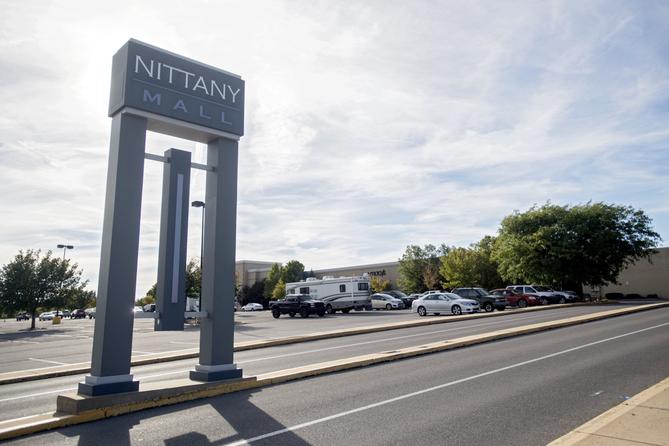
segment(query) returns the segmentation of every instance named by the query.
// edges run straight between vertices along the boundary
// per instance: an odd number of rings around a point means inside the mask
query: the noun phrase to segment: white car
[[[476,300],[466,299],[452,293],[433,293],[416,300],[412,304],[412,312],[416,312],[421,316],[425,316],[429,313],[439,314],[442,313],[451,313],[455,315],[460,315],[464,313],[474,313],[480,310],[479,304]]]
[[[396,309],[400,309],[404,308],[403,301],[392,296],[387,294],[381,293],[376,293],[371,296],[372,309],[384,309],[389,310]]]
[[[39,315],[39,320],[42,321],[46,321],[53,320],[54,316],[55,316],[55,312],[44,312]]]
[[[255,303],[248,303],[242,307],[242,311],[260,311],[264,309],[262,305],[263,304]]]

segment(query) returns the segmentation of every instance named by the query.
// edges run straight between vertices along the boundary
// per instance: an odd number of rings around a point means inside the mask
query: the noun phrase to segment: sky
[[[130,37],[237,74],[246,81],[245,134],[240,140],[236,259],[284,262],[297,258],[310,270],[398,260],[409,243],[466,246],[496,232],[505,215],[547,202],[567,206],[600,201],[644,210],[667,245],[669,230],[669,3],[661,1],[364,1],[88,1],[0,0],[0,256],[0,265],[9,262],[21,249],[55,250],[61,242],[76,246],[66,254],[82,268],[92,290],[97,284],[111,119],[107,116],[112,56]],[[146,160],[136,295],[141,296],[156,282],[162,164]],[[205,145],[149,132],[145,151],[161,155],[169,147],[192,151],[194,162],[206,163]],[[191,208],[189,216],[188,257],[200,257],[201,209]],[[204,200],[204,171],[192,171],[190,200]]]

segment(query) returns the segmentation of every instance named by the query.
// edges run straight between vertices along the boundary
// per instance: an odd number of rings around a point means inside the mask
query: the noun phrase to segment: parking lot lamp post
[[[75,247],[72,245],[58,244],[56,248],[63,249],[63,260],[67,259],[66,258],[66,252],[68,249],[72,249]]]
[[[205,212],[205,203],[202,201],[193,201],[190,206],[202,209],[201,230],[201,241],[200,264],[200,277],[202,277],[202,267],[204,244],[204,234]],[[198,311],[203,311],[201,306],[202,300],[201,296],[202,294],[202,285],[200,279],[200,289],[198,305]]]

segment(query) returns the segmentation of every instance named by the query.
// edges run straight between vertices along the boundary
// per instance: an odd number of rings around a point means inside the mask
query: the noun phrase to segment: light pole
[[[192,207],[198,208],[202,208],[202,219],[201,242],[200,265],[200,290],[198,304],[198,311],[201,312],[202,310],[201,306],[202,300],[202,273],[204,242],[204,235],[205,213],[205,202],[201,201],[193,201],[191,204]]]
[[[56,248],[63,249],[63,260],[65,260],[66,256],[66,252],[68,249],[72,249],[75,247],[72,245],[58,244]]]

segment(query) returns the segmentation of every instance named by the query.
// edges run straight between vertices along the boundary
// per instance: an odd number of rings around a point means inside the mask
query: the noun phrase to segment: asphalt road
[[[8,320],[0,323],[0,356],[3,360],[0,364],[0,373],[14,371],[50,367],[58,365],[90,362],[91,355],[94,320],[64,320],[61,325],[52,325],[46,322],[41,322],[39,330],[29,331],[25,329],[28,323]],[[235,318],[235,342],[269,339],[325,331],[404,321],[417,319],[417,315],[406,310],[394,311],[353,312],[347,315],[339,314],[322,318],[312,317],[307,319],[283,317],[275,321],[267,311],[249,313],[237,312]],[[199,346],[199,326],[187,326],[183,332],[154,332],[152,319],[135,319],[133,339],[133,357],[156,353],[191,349]],[[602,311],[602,306],[588,306],[575,309],[553,309],[543,313],[552,313],[551,318],[561,318],[563,314],[574,315]],[[518,317],[513,310],[507,310],[505,317]],[[616,308],[608,305],[603,308]],[[446,318],[450,316],[436,316]]]
[[[129,432],[135,442],[175,444],[203,444],[201,433],[212,439],[235,440],[234,430],[248,438],[288,426],[314,420],[431,387],[485,373],[489,375],[363,411],[365,415],[341,416],[335,424],[347,421],[342,428],[348,434],[350,422],[356,435],[353,444],[405,444],[410,441],[405,431],[414,431],[415,424],[424,427],[416,434],[420,444],[446,444],[445,438],[458,438],[455,444],[543,444],[541,438],[556,434],[555,426],[578,425],[622,400],[614,395],[610,382],[621,384],[621,395],[631,395],[665,377],[669,368],[669,325],[510,369],[490,373],[498,369],[601,339],[669,322],[669,309],[662,309],[558,330],[501,341],[355,371],[336,374],[234,395],[230,395],[174,408],[149,411],[120,418],[142,421]],[[552,311],[521,315],[529,319],[513,321],[505,317],[341,338],[239,353],[235,359],[248,375],[365,353],[375,352],[547,320]],[[3,419],[53,410],[55,395],[74,385],[82,377],[66,377],[0,387],[0,405]],[[110,425],[118,431],[117,421],[109,420],[60,431],[67,437],[55,433],[35,437],[30,444],[54,443],[75,444],[67,436],[74,431],[78,444],[92,443],[87,426],[105,430]],[[273,436],[270,442],[282,444],[336,444],[341,433],[332,432],[329,422],[316,424],[303,432],[314,436],[305,443],[294,442],[298,433]],[[191,368],[194,361],[177,362],[140,367],[133,370],[142,382],[174,378]],[[173,426],[166,430],[155,413],[163,413],[183,430],[177,433]],[[469,419],[474,428],[461,434],[448,426],[460,425],[465,428]],[[437,398],[434,414],[427,411],[426,398]],[[500,443],[496,437],[500,430],[516,440]],[[530,440],[523,439],[516,430],[533,432],[537,437]],[[214,422],[204,422],[190,412],[208,415]],[[150,423],[160,434],[141,428]],[[170,418],[173,413],[182,414],[183,422]],[[543,398],[555,398],[557,405],[546,404]],[[520,412],[509,411],[506,405],[512,403]],[[239,411],[229,409],[231,403],[239,404]],[[122,429],[113,435],[130,435]],[[538,414],[526,408],[540,407]],[[600,400],[609,405],[601,410]],[[487,406],[492,403],[498,412]],[[448,437],[436,438],[446,432]]]

